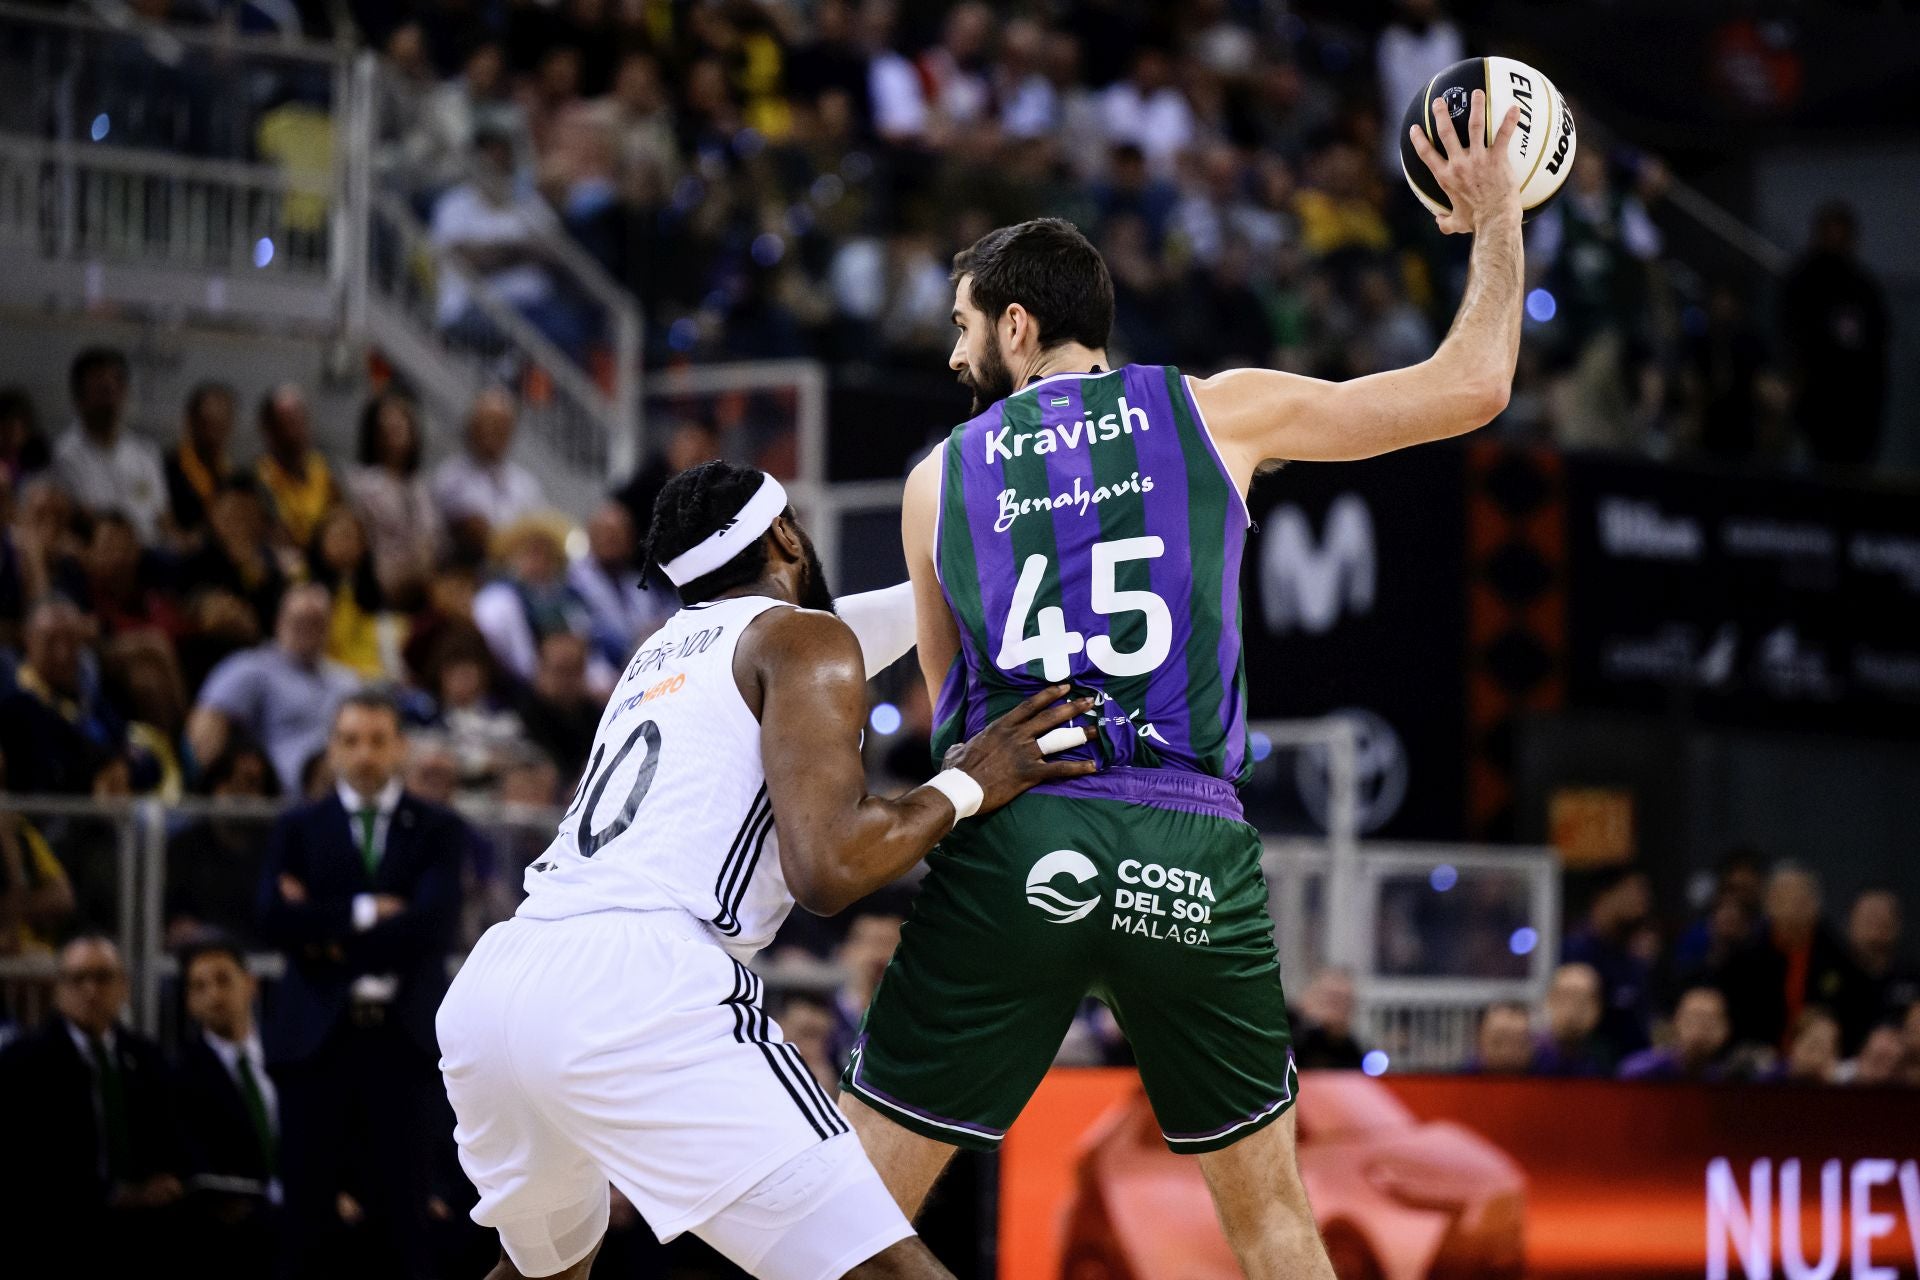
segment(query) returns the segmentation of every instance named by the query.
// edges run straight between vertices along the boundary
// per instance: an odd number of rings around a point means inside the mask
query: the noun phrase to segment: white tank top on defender
[[[743,961],[768,943],[794,904],[782,872],[761,760],[759,723],[741,697],[732,670],[739,638],[755,618],[786,603],[765,597],[738,597],[683,609],[642,645],[626,667],[602,716],[587,769],[550,846],[527,870],[520,917],[555,919],[611,909],[650,910],[676,907],[710,923],[718,942]]]

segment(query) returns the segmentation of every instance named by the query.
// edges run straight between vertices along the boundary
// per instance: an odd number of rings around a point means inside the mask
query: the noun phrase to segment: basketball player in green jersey
[[[1522,312],[1521,206],[1506,150],[1515,112],[1486,146],[1484,93],[1472,94],[1468,144],[1414,142],[1452,202],[1440,228],[1475,235],[1468,286],[1450,333],[1427,362],[1339,384],[1253,368],[1193,380],[1168,367],[1108,364],[1113,287],[1098,253],[1067,223],[1046,219],[996,231],[957,257],[953,367],[976,393],[975,416],[911,474],[903,518],[923,672],[936,699],[936,752],[1052,682],[1097,697],[1087,742],[1067,754],[1098,761],[1099,773],[1039,787],[988,818],[963,823],[941,844],[843,1078],[843,1106],[900,1206],[913,1216],[956,1147],[993,1150],[1046,1071],[1078,1006],[1090,992],[1108,1004],[1128,1037],[1161,1129],[1172,1150],[1197,1154],[1228,1238],[1248,1277],[1332,1277],[1295,1163],[1293,1103],[1298,1088],[1255,831],[1243,821],[1237,790],[1249,775],[1238,590],[1250,481],[1268,460],[1353,460],[1472,431],[1504,409],[1516,361]]]

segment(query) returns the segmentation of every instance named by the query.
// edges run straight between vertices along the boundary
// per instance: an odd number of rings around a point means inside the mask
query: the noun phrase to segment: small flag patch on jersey
[[[1050,404],[1054,407],[1063,407],[1070,404],[1070,398],[1066,396],[1056,396],[1051,399]]]

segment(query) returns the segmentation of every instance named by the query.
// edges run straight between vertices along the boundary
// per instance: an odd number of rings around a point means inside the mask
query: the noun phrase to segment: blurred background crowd
[[[590,505],[562,501],[513,456],[530,388],[516,368],[474,392],[463,421],[434,424],[402,383],[383,379],[352,422],[315,423],[318,389],[292,383],[244,396],[245,370],[133,415],[129,353],[95,345],[71,352],[63,402],[23,386],[0,388],[0,789],[23,796],[172,803],[160,929],[179,962],[165,989],[168,1054],[128,1027],[118,831],[77,808],[0,808],[0,958],[51,957],[57,976],[40,1026],[0,1026],[0,1092],[46,1162],[0,1160],[0,1216],[86,1226],[30,1233],[47,1255],[118,1265],[185,1237],[213,1274],[256,1275],[289,1240],[299,1273],[351,1262],[371,1275],[481,1274],[491,1246],[471,1230],[434,1069],[431,1017],[451,956],[506,913],[579,775],[613,677],[676,603],[639,563],[654,496],[671,473],[739,445],[700,413],[656,424],[645,461]],[[1344,379],[1424,359],[1450,320],[1466,257],[1403,192],[1393,123],[1426,76],[1469,50],[1459,18],[1436,0],[1350,5],[1082,0],[1013,5],[761,0],[95,0],[108,18],[362,42],[387,59],[376,164],[434,238],[561,351],[604,360],[608,336],[534,233],[558,226],[641,302],[648,365],[807,356],[844,378],[939,369],[950,345],[950,255],[993,226],[1042,213],[1072,217],[1104,251],[1116,282],[1115,355],[1208,370],[1249,363]],[[1696,246],[1665,163],[1593,128],[1562,200],[1528,226],[1528,333],[1511,406],[1491,430],[1512,441],[1789,469],[1883,470],[1895,332],[1884,287],[1858,254],[1859,215],[1824,201],[1780,275]],[[1920,1087],[1920,998],[1899,893],[1875,888],[1832,902],[1792,849],[1739,850],[1680,903],[1659,904],[1638,869],[1576,885],[1561,958],[1541,1005],[1497,1004],[1480,1019],[1468,1070],[1552,1076]],[[332,145],[329,115],[298,75],[231,87],[142,61],[93,127],[116,144],[309,164]],[[776,1016],[829,1087],[901,928],[904,892],[826,922],[795,919],[773,957],[797,977]],[[1385,1071],[1397,1046],[1364,1042],[1350,974],[1327,968],[1295,992],[1301,1066]],[[876,781],[925,777],[924,708],[910,696],[872,736]],[[1062,1051],[1066,1063],[1127,1063],[1119,1028],[1091,1002]],[[482,346],[489,318],[452,279],[435,292],[435,323]],[[628,1208],[602,1270],[645,1275],[659,1260]],[[258,1027],[258,953],[284,956]],[[1384,915],[1387,954],[1418,931]]]
[[[927,370],[949,349],[949,258],[992,226],[1046,213],[1075,220],[1107,255],[1117,287],[1116,349],[1204,372],[1250,362],[1342,379],[1421,359],[1448,323],[1467,257],[1402,191],[1396,122],[1428,74],[1466,55],[1466,32],[1442,0],[1375,0],[1359,5],[1212,0],[1174,6],[1119,0],[901,5],[895,0],[678,2],[667,0],[91,0],[97,12],[241,31],[365,41],[384,55],[376,160],[384,182],[548,339],[576,354],[606,340],[591,309],[541,251],[536,230],[561,227],[642,303],[649,362],[809,356],[839,369]],[[1880,455],[1891,381],[1892,315],[1884,287],[1860,256],[1858,214],[1841,199],[1821,204],[1792,249],[1728,253],[1669,203],[1675,180],[1661,157],[1618,139],[1590,115],[1567,196],[1528,227],[1529,335],[1503,435],[1666,458],[1870,467]],[[186,67],[129,77],[99,103],[95,140],[259,158],[310,171],[334,141],[324,81],[290,72],[224,95],[217,72]],[[435,304],[446,331],[479,339],[490,325],[461,285],[446,285]],[[1716,37],[1714,76],[1748,75],[1739,22]],[[1797,58],[1789,23],[1761,27],[1782,61]]]

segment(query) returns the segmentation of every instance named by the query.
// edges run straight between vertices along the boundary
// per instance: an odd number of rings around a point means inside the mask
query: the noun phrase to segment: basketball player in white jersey
[[[1091,706],[1048,688],[955,750],[935,780],[893,801],[867,795],[859,745],[867,708],[862,642],[833,612],[822,571],[777,482],[755,471],[713,461],[674,478],[660,495],[645,563],[660,565],[687,604],[630,661],[604,711],[587,771],[550,847],[529,867],[518,915],[488,931],[460,972],[440,1010],[437,1027],[462,1164],[481,1195],[473,1219],[500,1232],[504,1256],[489,1278],[586,1276],[609,1220],[609,1182],[618,1186],[663,1241],[690,1230],[763,1280],[927,1280],[948,1275],[913,1234],[833,1100],[817,1085],[763,1008],[761,980],[742,963],[769,942],[794,902],[831,914],[909,870],[960,818],[996,809],[1037,783],[1089,774],[1093,763],[1048,762],[1037,740]],[[912,635],[906,596],[892,629]]]

